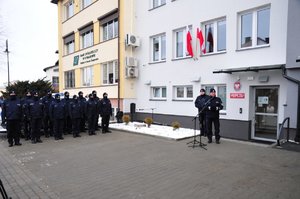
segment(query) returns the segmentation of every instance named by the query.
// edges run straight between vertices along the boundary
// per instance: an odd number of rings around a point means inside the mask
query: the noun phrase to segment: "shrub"
[[[144,121],[147,125],[149,128],[153,122],[153,119],[150,117],[146,117],[144,120]]]
[[[181,124],[177,121],[173,122],[171,123],[173,124],[171,124],[173,128],[173,130],[176,130],[180,128],[181,126]]]
[[[131,119],[129,115],[123,115],[122,119],[125,124],[128,125],[128,123],[129,123]]]

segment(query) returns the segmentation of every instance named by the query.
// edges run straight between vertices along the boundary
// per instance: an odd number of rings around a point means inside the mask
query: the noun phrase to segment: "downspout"
[[[120,50],[121,46],[120,41],[120,28],[121,30],[120,26],[121,28],[120,15],[121,10],[120,7],[120,0],[118,0],[118,21],[119,25],[118,32],[118,79],[119,77],[118,84],[118,104],[117,111],[120,111],[120,83],[121,79],[120,74]]]
[[[298,99],[297,110],[297,123],[296,132],[295,139],[294,137],[295,142],[300,142],[300,81],[291,77],[290,77],[287,75],[285,66],[283,66],[282,69],[282,73],[283,77],[292,82],[296,83],[298,86],[298,97],[297,101]]]

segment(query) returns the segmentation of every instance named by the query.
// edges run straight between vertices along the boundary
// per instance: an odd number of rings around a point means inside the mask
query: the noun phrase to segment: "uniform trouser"
[[[64,129],[64,119],[55,119],[54,122],[54,137],[57,138],[62,138],[63,133]]]
[[[24,135],[25,139],[29,139],[31,134],[31,125],[29,120],[26,116],[23,121],[23,127]]]
[[[80,124],[81,118],[73,118],[72,121],[72,128],[73,136],[75,136],[79,135],[80,129]]]
[[[8,143],[11,144],[13,144],[13,140],[17,145],[20,141],[21,128],[20,125],[20,120],[7,120],[7,127],[6,125],[7,131]]]
[[[37,118],[35,119],[31,119],[31,139],[34,140],[39,140],[41,136],[41,126],[42,120],[41,118]]]
[[[220,125],[219,118],[214,118],[206,117],[207,132],[207,136],[210,141],[212,138],[212,123],[214,124],[215,134],[215,139],[218,140],[220,139],[220,134],[219,136],[220,129]]]
[[[206,115],[204,113],[200,113],[202,114],[199,114],[199,122],[201,134],[202,135],[206,136],[207,135],[206,122]]]
[[[86,118],[84,115],[81,119],[80,117],[80,131],[83,132],[85,131],[85,126]]]
[[[88,118],[88,130],[89,134],[96,132],[95,131],[95,127],[97,122],[96,121],[97,116],[95,115],[89,115]]]
[[[98,125],[99,115],[98,113],[95,120],[96,120],[95,127],[95,129],[98,130],[99,129]]]
[[[47,114],[43,119],[43,127],[45,136],[52,136],[53,134],[53,125],[51,120],[49,116]]]
[[[102,118],[101,122],[102,130],[103,131],[108,131],[110,116],[111,115],[103,115]]]
[[[64,133],[66,134],[70,134],[72,131],[72,121],[70,117],[71,116],[67,116],[64,122]]]

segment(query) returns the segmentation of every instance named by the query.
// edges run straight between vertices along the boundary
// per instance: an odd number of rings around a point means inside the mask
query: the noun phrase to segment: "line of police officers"
[[[74,138],[80,137],[80,132],[84,132],[86,121],[88,124],[88,135],[96,135],[95,131],[98,130],[98,120],[100,115],[102,119],[101,125],[102,127],[102,133],[112,132],[109,129],[109,121],[112,114],[112,106],[107,94],[108,93],[103,93],[103,99],[97,98],[97,92],[93,91],[89,96],[88,100],[86,100],[81,91],[71,99],[69,97],[69,92],[64,92],[64,97],[61,101],[59,94],[55,94],[54,99],[50,90],[49,90],[44,98],[39,98],[38,92],[27,92],[25,97],[21,100],[17,98],[15,91],[10,91],[10,95],[9,99],[5,100],[2,105],[3,120],[2,123],[6,123],[8,143],[10,148],[14,145],[23,145],[20,143],[21,131],[21,126],[23,126],[25,141],[30,139],[33,144],[42,142],[41,137],[41,133],[42,123],[45,137],[54,136],[54,140],[64,139],[62,134],[68,134],[72,133]]]
[[[216,97],[216,93],[215,89],[211,88],[213,89],[210,89],[209,97],[206,93],[205,89],[201,89],[200,91],[200,95],[196,98],[195,103],[195,107],[199,108],[198,109],[199,120],[200,128],[200,136],[207,136],[208,140],[208,143],[212,143],[212,124],[214,124],[215,136],[215,140],[217,144],[220,144],[220,137],[221,139],[220,132],[220,131],[219,111],[223,109],[222,100],[218,97]]]

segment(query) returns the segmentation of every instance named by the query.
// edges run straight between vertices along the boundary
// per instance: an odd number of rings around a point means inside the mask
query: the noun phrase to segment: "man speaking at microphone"
[[[220,128],[219,115],[219,111],[223,109],[222,100],[218,97],[216,97],[216,92],[214,88],[210,89],[210,93],[209,95],[210,97],[207,104],[206,119],[207,131],[208,143],[212,143],[212,123],[214,123],[215,135],[215,139],[217,144],[220,144]]]

